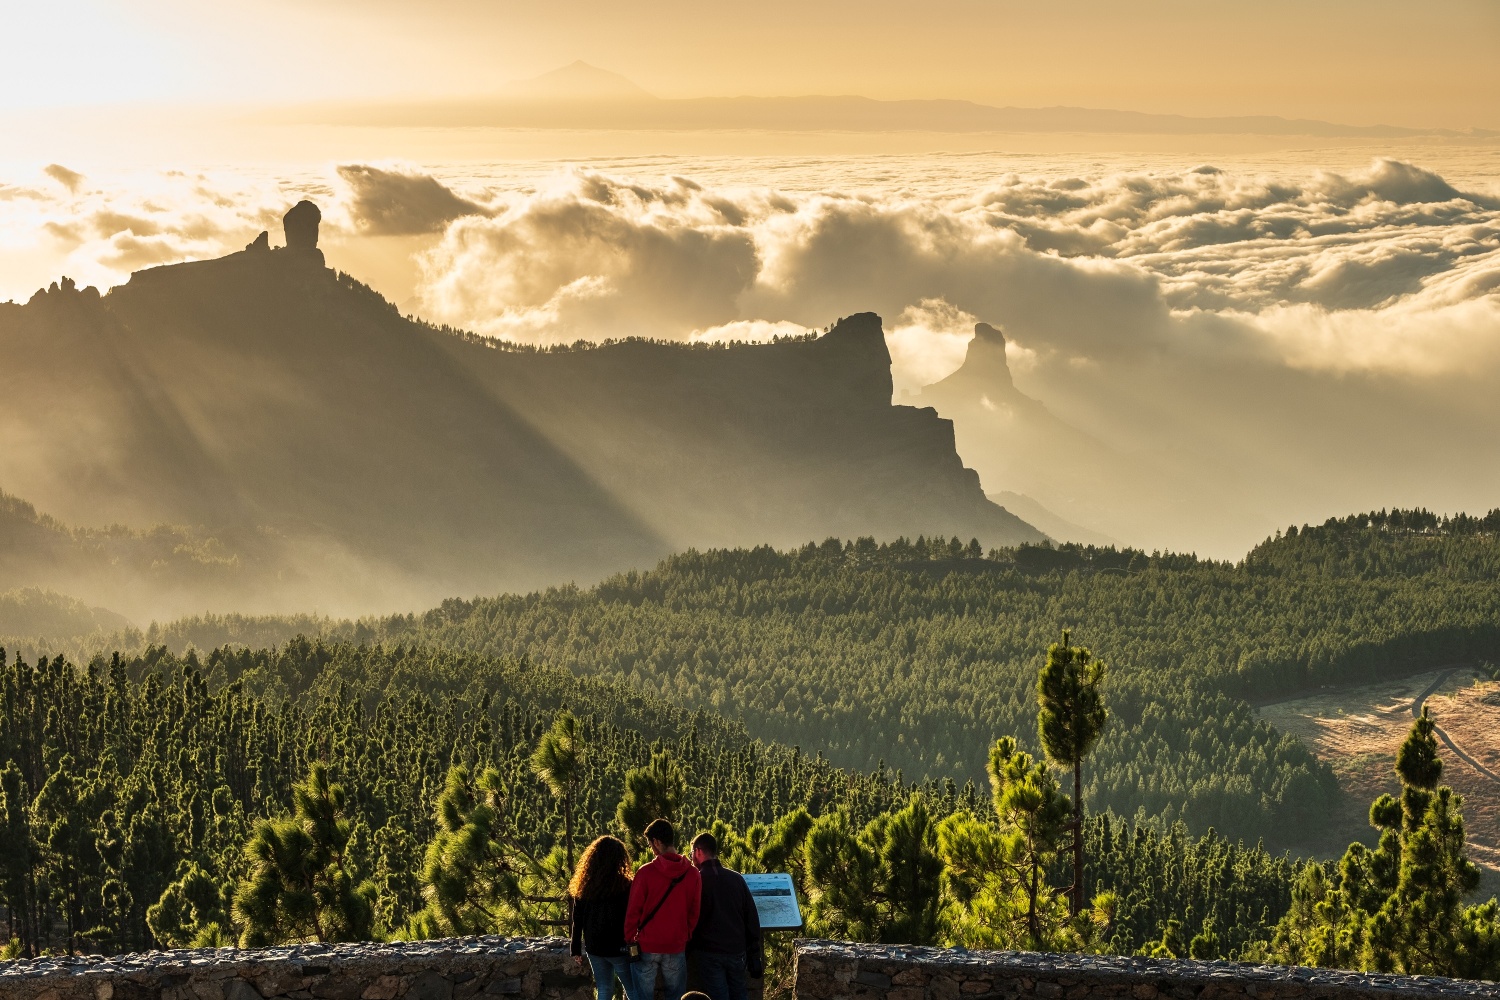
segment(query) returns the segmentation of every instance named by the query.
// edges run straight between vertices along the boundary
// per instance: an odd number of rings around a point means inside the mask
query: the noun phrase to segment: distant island
[[[269,120],[330,124],[439,127],[475,127],[655,130],[735,129],[785,131],[899,131],[1172,135],[1222,134],[1332,138],[1498,138],[1495,130],[1416,128],[1380,124],[1358,125],[1264,115],[1204,117],[1085,107],[997,107],[966,100],[882,100],[853,95],[754,96],[659,98],[618,74],[579,61],[529,80],[513,82],[490,97],[399,102],[324,102],[262,113]]]

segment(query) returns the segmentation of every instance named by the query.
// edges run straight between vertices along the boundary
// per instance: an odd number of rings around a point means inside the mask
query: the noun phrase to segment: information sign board
[[[787,873],[770,873],[766,874],[747,874],[743,875],[757,909],[762,930],[801,929],[803,923],[791,875]]]

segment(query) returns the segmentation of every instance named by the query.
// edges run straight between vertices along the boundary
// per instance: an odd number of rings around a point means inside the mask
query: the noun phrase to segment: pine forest
[[[616,832],[641,854],[640,829],[655,816],[717,834],[733,868],[792,872],[811,934],[860,940],[1270,961],[1483,978],[1500,977],[1500,911],[1477,897],[1481,873],[1466,853],[1462,798],[1445,784],[1432,718],[1416,717],[1404,742],[1385,749],[1402,792],[1372,802],[1369,836],[1339,857],[1311,857],[1303,847],[1341,793],[1334,771],[1301,742],[1260,719],[1256,705],[1305,690],[1362,683],[1438,665],[1500,659],[1500,511],[1480,519],[1391,510],[1287,530],[1234,564],[1125,549],[1034,545],[987,552],[959,539],[825,541],[798,549],[691,551],[592,587],[448,602],[424,614],[364,619],[202,617],[136,631],[10,637],[0,676],[0,908],[10,954],[557,931],[566,924],[565,883],[583,843]]]

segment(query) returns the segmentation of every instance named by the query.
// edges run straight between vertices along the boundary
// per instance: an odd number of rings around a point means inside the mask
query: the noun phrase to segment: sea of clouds
[[[918,389],[958,367],[975,320],[1003,327],[1017,384],[1090,439],[1161,472],[1163,490],[1194,482],[1192,505],[1136,500],[1133,514],[1082,501],[1078,484],[1038,499],[1094,520],[1124,540],[1233,555],[1275,525],[1396,502],[1447,508],[1500,506],[1500,464],[1493,433],[1500,408],[1500,188],[1492,181],[1458,184],[1422,164],[1380,157],[1359,170],[1193,166],[1123,169],[1068,160],[1002,172],[986,159],[879,161],[777,172],[748,161],[430,169],[360,162],[298,173],[171,172],[96,180],[59,164],[0,184],[0,295],[25,299],[43,266],[106,287],[138,268],[236,250],[263,228],[279,238],[279,214],[304,195],[322,203],[331,262],[388,255],[389,293],[408,312],[496,337],[539,343],[635,336],[688,340],[753,340],[820,327],[857,310],[884,316],[899,390]],[[1204,482],[1224,484],[1218,510]]]

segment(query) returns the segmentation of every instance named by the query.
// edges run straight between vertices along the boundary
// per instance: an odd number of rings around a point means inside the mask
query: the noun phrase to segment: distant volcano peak
[[[532,78],[514,82],[507,87],[507,96],[526,101],[588,102],[655,101],[655,96],[625,77],[578,60],[568,65]]]

